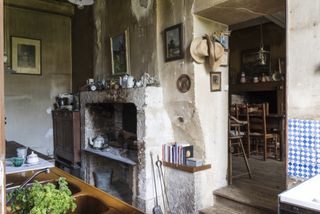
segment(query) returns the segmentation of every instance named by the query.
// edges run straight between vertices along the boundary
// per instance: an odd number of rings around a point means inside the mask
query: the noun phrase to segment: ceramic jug
[[[127,77],[127,88],[133,88],[134,86],[134,77],[130,75]]]

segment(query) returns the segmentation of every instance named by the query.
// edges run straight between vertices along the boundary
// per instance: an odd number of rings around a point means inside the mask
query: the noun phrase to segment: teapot
[[[105,140],[102,136],[98,135],[93,141],[91,137],[89,139],[89,143],[92,147],[96,149],[100,149],[104,147],[106,144]]]

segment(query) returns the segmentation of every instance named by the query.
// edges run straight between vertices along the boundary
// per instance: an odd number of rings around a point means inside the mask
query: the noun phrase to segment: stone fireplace
[[[117,190],[109,192],[144,211],[150,210],[154,203],[154,196],[152,179],[151,171],[150,152],[161,157],[161,145],[168,142],[173,141],[173,134],[169,118],[163,106],[161,87],[146,87],[144,88],[137,88],[113,90],[97,91],[93,92],[87,91],[80,93],[81,113],[81,131],[82,165],[81,170],[82,178],[87,182],[93,185],[95,184],[94,173],[100,173],[100,176],[109,175],[103,172],[108,172],[112,171],[112,186]],[[89,142],[97,136],[101,136],[108,140],[109,147],[101,149],[93,149]]]

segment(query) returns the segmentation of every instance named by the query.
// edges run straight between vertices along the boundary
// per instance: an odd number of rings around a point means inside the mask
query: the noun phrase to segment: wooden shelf
[[[269,91],[284,90],[284,82],[282,81],[273,81],[269,82],[265,82],[253,83],[248,83],[234,84],[230,85],[230,92],[233,93],[247,92],[262,91]]]
[[[183,171],[191,173],[195,173],[196,172],[206,170],[211,168],[211,164],[204,165],[196,167],[195,167],[184,165],[173,164],[168,162],[163,161],[163,165],[167,167]]]

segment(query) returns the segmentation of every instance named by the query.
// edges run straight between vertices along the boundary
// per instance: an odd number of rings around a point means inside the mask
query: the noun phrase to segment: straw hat
[[[201,63],[201,64],[205,62],[206,57],[208,57],[210,67],[214,70],[220,66],[223,58],[224,53],[224,49],[222,45],[220,43],[216,42],[213,43],[209,36],[205,35],[204,37],[198,37],[193,40],[190,47],[190,52],[192,57],[197,63]]]
[[[205,37],[207,41],[209,49],[209,63],[210,67],[214,70],[220,66],[222,62],[224,53],[224,49],[222,45],[218,42],[212,42],[212,41],[208,35],[206,33]]]
[[[201,64],[205,62],[206,57],[210,56],[209,55],[208,47],[207,42],[207,40],[202,38],[203,37],[196,37],[192,42],[190,48],[190,53],[192,57],[197,63]]]

